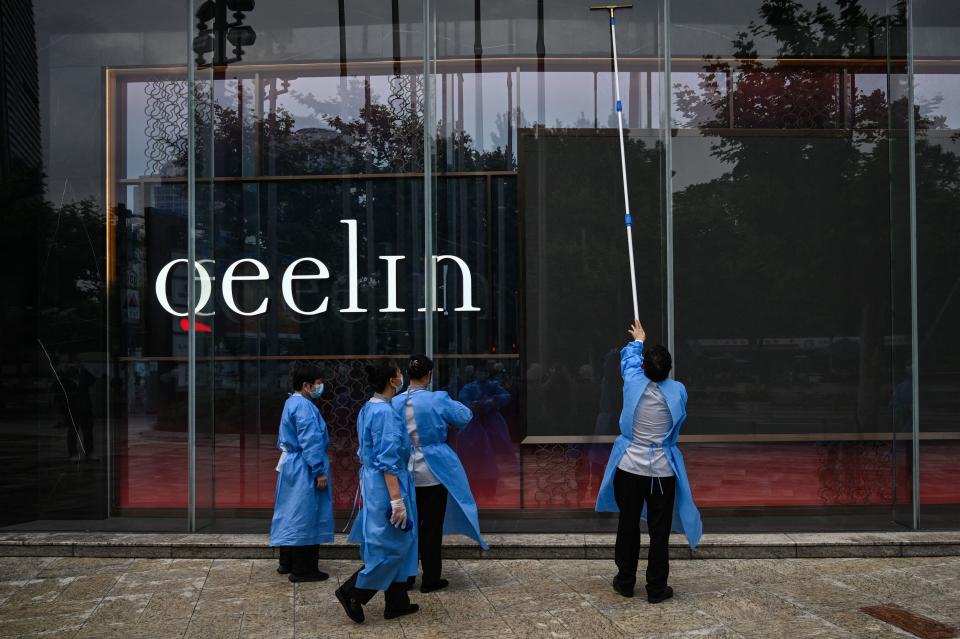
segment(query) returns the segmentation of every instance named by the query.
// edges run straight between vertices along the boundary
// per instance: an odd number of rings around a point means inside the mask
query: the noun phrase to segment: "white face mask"
[[[401,377],[399,382],[395,384],[394,384],[391,379],[391,384],[395,390],[395,391],[399,392],[400,390],[403,386],[403,378]]]

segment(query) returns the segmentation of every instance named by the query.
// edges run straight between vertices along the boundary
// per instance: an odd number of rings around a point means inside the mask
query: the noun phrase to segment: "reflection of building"
[[[170,184],[157,184],[149,188],[149,192],[151,196],[151,206],[162,211],[167,215],[173,215],[179,217],[185,217],[187,213],[187,205],[186,190],[182,185]]]
[[[40,280],[35,264],[44,213],[37,204],[42,197],[41,168],[41,128],[37,58],[38,54],[33,5],[30,0],[4,0],[0,5],[0,218],[5,236],[11,239],[0,257],[0,283],[4,292],[4,310],[0,327],[0,357],[3,367],[0,385],[0,431],[13,435],[4,457],[0,461],[0,509],[2,522],[29,521],[42,515],[36,499],[40,480],[33,451],[38,449],[40,440],[34,429],[22,426],[33,422],[38,406],[35,389],[47,387],[49,377],[46,371],[37,369],[36,345],[40,327],[38,319]],[[11,456],[13,448],[21,452]]]
[[[33,3],[29,0],[5,0],[0,7],[0,81],[0,181],[10,175],[15,167],[28,167],[39,168],[41,162],[39,92],[37,65],[37,45],[34,26]]]

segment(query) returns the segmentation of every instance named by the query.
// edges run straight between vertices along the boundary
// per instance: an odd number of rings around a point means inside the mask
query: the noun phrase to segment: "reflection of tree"
[[[263,150],[261,171],[273,175],[304,175],[391,172],[418,172],[423,170],[423,83],[419,76],[395,76],[391,82],[393,91],[386,103],[377,101],[368,86],[358,79],[346,83],[341,95],[327,101],[308,93],[290,92],[298,102],[313,112],[298,120],[314,125],[304,128],[290,111],[281,106],[267,110],[263,118],[256,118],[236,107],[236,95],[224,102],[211,100],[208,83],[198,83],[194,121],[198,175],[208,174],[211,164],[217,176],[241,176],[257,144]],[[471,135],[456,128],[446,136],[438,134],[435,142],[437,158],[456,157],[458,170],[502,169],[513,164],[502,145],[488,152],[477,148]],[[188,153],[185,141],[170,139],[170,131],[164,131],[160,139],[153,142],[176,151],[174,165],[182,171],[187,167]],[[350,107],[358,109],[353,117],[338,114]]]
[[[38,263],[33,301],[16,312],[32,313],[38,308],[37,334],[52,353],[101,352],[104,320],[105,286],[105,263],[102,242],[105,222],[103,210],[93,200],[87,199],[55,205],[43,197],[43,175],[38,171],[26,170],[0,183],[0,206],[4,210],[7,228],[14,231],[17,238],[25,240],[37,233],[39,244],[16,241],[11,248],[15,253],[24,252],[19,265]],[[3,340],[16,339],[15,330]],[[34,349],[36,345],[31,339],[28,345],[19,345]],[[20,326],[12,321],[9,326]]]
[[[900,312],[905,290],[890,284],[907,265],[899,255],[905,245],[907,145],[905,139],[907,99],[858,91],[849,109],[854,126],[846,129],[838,70],[796,63],[795,58],[825,57],[876,58],[877,41],[900,47],[906,30],[904,3],[890,16],[868,14],[857,0],[836,0],[834,8],[821,3],[811,10],[792,0],[765,0],[759,8],[759,19],[733,41],[735,64],[711,58],[701,74],[699,91],[681,90],[677,106],[683,115],[700,123],[701,133],[712,140],[711,154],[728,168],[720,177],[690,186],[675,195],[679,244],[698,256],[682,275],[683,298],[696,299],[701,307],[751,309],[722,319],[711,315],[711,325],[718,336],[809,336],[826,331],[834,336],[859,334],[860,352],[856,417],[861,428],[870,430],[878,425],[883,338]],[[921,141],[916,148],[918,163],[944,166],[940,151],[934,152]],[[760,39],[777,43],[777,61],[761,62],[755,41]],[[905,51],[888,51],[897,73],[905,74]],[[922,117],[914,113],[919,130],[942,125],[942,121]],[[736,79],[733,96],[720,89],[729,72]],[[728,130],[731,110],[736,129],[754,129],[754,133]],[[784,135],[785,129],[801,129],[804,133]]]

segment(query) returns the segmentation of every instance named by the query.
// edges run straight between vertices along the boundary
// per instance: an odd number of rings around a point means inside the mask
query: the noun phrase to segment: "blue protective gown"
[[[270,533],[270,545],[275,546],[301,546],[334,542],[334,532],[330,467],[326,451],[329,441],[326,424],[314,403],[297,392],[287,399],[282,414],[276,447],[285,452],[279,465],[273,518]],[[315,489],[315,478],[327,474],[328,484],[325,490]]]
[[[477,483],[478,488],[492,481],[494,488],[490,490],[492,497],[497,492],[495,487],[501,478],[520,476],[516,447],[511,440],[508,424],[500,412],[512,399],[508,391],[495,380],[486,380],[468,383],[460,391],[458,399],[472,410],[474,416],[468,426],[459,433],[455,442],[456,450],[468,453],[463,464],[470,478]]]
[[[463,534],[477,541],[485,551],[488,547],[480,533],[478,510],[463,465],[455,452],[446,442],[450,425],[462,430],[473,418],[473,412],[463,404],[453,399],[445,391],[409,390],[393,398],[393,405],[405,423],[405,408],[408,398],[412,400],[419,443],[426,463],[432,473],[448,491],[448,496],[443,529],[444,534]]]
[[[695,548],[699,542],[702,534],[702,521],[693,499],[682,455],[677,445],[680,427],[686,416],[687,392],[683,384],[671,379],[667,379],[660,383],[660,389],[666,401],[673,420],[673,426],[664,439],[663,449],[676,478],[676,490],[672,526],[672,531],[684,533],[691,548]],[[621,371],[624,381],[623,395],[624,399],[619,422],[620,434],[613,445],[596,502],[596,512],[619,512],[614,495],[613,478],[619,462],[632,441],[633,416],[639,401],[649,381],[642,368],[643,358],[643,343],[634,340],[621,350]],[[646,504],[644,504],[642,517],[646,520]]]
[[[375,396],[362,407],[357,419],[360,467],[360,486],[363,504],[349,535],[349,541],[359,544],[364,567],[358,576],[357,587],[385,591],[393,582],[404,581],[418,573],[417,517],[414,481],[408,468],[411,446],[404,422],[391,404]],[[409,519],[415,525],[406,533],[389,523],[390,498],[383,472],[397,476]]]

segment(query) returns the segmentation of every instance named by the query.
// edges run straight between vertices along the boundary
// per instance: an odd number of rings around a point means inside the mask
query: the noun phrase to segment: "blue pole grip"
[[[615,25],[615,18],[613,17],[610,18],[610,23],[611,25]]]
[[[622,110],[622,102],[621,100],[617,100],[616,103],[616,110],[617,112],[621,112]]]
[[[632,218],[630,214],[628,212],[625,216],[625,223],[627,227],[631,226],[632,222]]]

